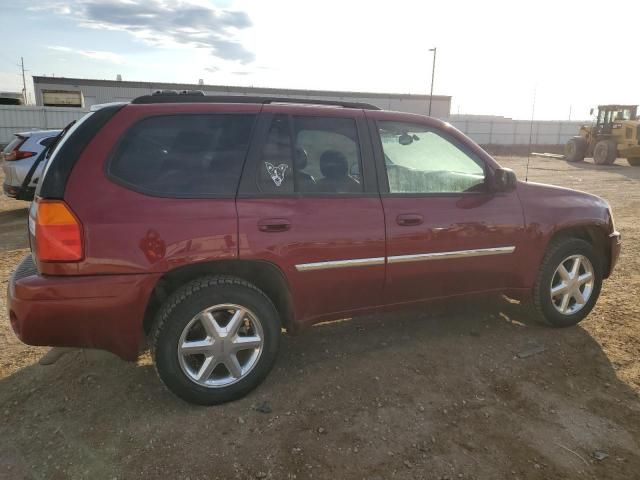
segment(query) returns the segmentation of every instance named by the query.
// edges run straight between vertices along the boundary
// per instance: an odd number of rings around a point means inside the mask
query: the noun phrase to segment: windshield
[[[57,154],[61,148],[83,122],[93,114],[93,112],[89,112],[80,119],[70,124],[65,127],[56,141],[50,148],[47,154],[47,158],[43,173],[40,180],[39,184],[42,184],[42,180],[46,175],[50,165],[54,161]]]

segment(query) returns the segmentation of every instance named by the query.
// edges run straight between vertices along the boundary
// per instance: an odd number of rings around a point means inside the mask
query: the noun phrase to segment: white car
[[[32,200],[37,182],[45,163],[43,160],[37,167],[24,191],[20,193],[21,187],[39,154],[56,139],[62,130],[39,130],[16,133],[13,138],[0,154],[0,160],[4,173],[3,191],[7,196],[24,200]]]

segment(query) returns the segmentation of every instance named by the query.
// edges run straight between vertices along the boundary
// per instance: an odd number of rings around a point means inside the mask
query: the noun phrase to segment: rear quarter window
[[[108,174],[115,181],[131,189],[155,196],[176,197],[226,196],[235,194],[250,141],[255,115],[239,114],[185,114],[149,117],[137,123],[124,134],[108,164]]]
[[[57,136],[51,136],[53,137],[48,137],[41,139],[38,143],[43,146],[47,147],[49,146],[56,140]]]

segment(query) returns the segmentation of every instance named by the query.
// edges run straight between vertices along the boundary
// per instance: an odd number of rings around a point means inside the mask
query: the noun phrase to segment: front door
[[[386,221],[387,247],[387,271],[385,297],[386,303],[402,303],[460,294],[489,291],[518,286],[520,282],[514,267],[522,256],[523,215],[517,193],[493,193],[488,190],[486,179],[492,165],[471,148],[467,141],[439,128],[435,122],[426,119],[408,123],[389,113],[371,112],[370,128],[378,151],[382,200]]]
[[[239,220],[240,258],[268,260],[280,268],[286,276],[293,295],[295,314],[299,321],[310,323],[339,313],[365,309],[381,302],[384,283],[385,261],[385,242],[384,219],[376,184],[369,135],[362,111],[355,108],[333,113],[321,108],[265,105],[257,133],[257,150],[251,153],[245,169],[237,202]]]

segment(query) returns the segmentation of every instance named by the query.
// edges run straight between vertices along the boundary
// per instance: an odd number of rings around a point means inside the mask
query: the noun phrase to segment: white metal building
[[[427,114],[429,95],[418,95],[300,90],[161,83],[116,81],[50,77],[33,77],[38,106],[18,106],[0,105],[0,145],[8,142],[15,132],[33,129],[62,128],[69,122],[79,118],[94,104],[125,101],[163,89],[178,90],[202,90],[211,95],[243,95],[292,97],[327,100],[339,100],[374,104],[384,109]],[[444,119],[484,146],[517,146],[528,145],[530,138],[533,145],[562,145],[577,133],[582,121],[542,121],[518,120],[496,116],[472,115],[449,115],[451,96],[433,96],[432,115]],[[43,106],[45,99],[54,106]]]
[[[202,90],[208,95],[242,95],[288,97],[322,100],[338,100],[373,104],[383,109],[423,114],[428,113],[429,95],[414,95],[406,94],[308,90],[228,86],[127,81],[34,76],[33,80],[37,106],[48,105],[52,101],[51,106],[60,106],[62,102],[69,102],[69,105],[74,104],[79,108],[87,109],[95,104],[122,101],[129,101],[139,96],[149,94],[157,90]],[[447,118],[450,112],[451,96],[434,95],[432,101],[432,117]]]

